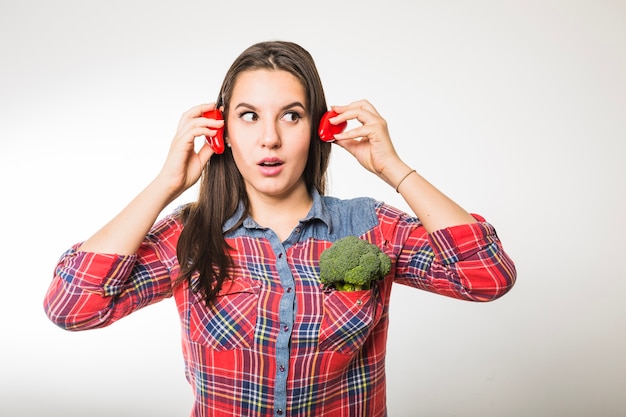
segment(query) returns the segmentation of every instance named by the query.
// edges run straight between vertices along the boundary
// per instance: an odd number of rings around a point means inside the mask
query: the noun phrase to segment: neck
[[[259,225],[270,228],[278,235],[281,240],[285,240],[299,221],[307,215],[311,208],[312,204],[312,198],[303,184],[286,197],[277,197],[264,195],[260,196],[250,197],[250,205],[251,215]]]

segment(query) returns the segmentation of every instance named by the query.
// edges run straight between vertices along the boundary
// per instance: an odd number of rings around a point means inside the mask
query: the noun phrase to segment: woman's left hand
[[[388,130],[387,122],[367,100],[359,100],[348,105],[331,107],[339,114],[331,120],[336,124],[350,120],[357,120],[361,125],[336,135],[334,143],[345,149],[355,157],[361,165],[387,182],[391,182],[386,174],[390,167],[396,167],[403,164],[392,143]]]

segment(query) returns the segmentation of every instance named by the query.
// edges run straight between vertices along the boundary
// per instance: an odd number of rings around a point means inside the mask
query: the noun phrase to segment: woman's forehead
[[[291,102],[297,102],[306,103],[306,92],[304,87],[300,80],[288,71],[278,70],[257,69],[255,70],[250,70],[240,73],[235,81],[232,95],[230,99],[231,105],[236,105],[240,102],[243,102],[258,106],[269,104],[280,105]]]

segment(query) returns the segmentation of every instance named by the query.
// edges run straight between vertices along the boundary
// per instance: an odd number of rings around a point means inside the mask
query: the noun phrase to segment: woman
[[[184,113],[162,171],[123,211],[86,241],[75,245],[62,256],[44,302],[50,320],[69,331],[103,327],[143,307],[173,295],[180,315],[187,377],[195,392],[192,416],[386,416],[384,361],[390,291],[393,282],[471,301],[490,301],[503,295],[512,287],[516,276],[514,265],[503,250],[493,227],[477,215],[470,215],[403,162],[394,150],[385,121],[367,100],[332,108],[339,114],[330,121],[336,125],[355,118],[361,125],[336,135],[334,143],[350,152],[368,171],[376,174],[404,197],[414,216],[370,198],[343,200],[325,196],[325,176],[332,144],[319,140],[317,124],[328,107],[314,61],[306,50],[290,42],[265,42],[251,46],[237,58],[227,73],[216,104],[199,105]],[[319,255],[335,241],[351,235],[376,245],[391,258],[391,271],[370,289],[350,292],[337,291],[320,283]],[[199,199],[156,221],[162,210],[202,176]],[[220,128],[225,128],[226,152],[216,155],[209,144],[194,152],[194,137],[214,137]],[[202,116],[216,107],[223,111],[225,122]]]

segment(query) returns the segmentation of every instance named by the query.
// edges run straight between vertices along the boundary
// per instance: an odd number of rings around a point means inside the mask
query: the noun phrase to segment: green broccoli
[[[348,236],[334,242],[332,246],[323,251],[320,256],[320,279],[326,287],[334,286],[338,291],[353,291],[370,289],[373,281],[380,279],[387,275],[391,268],[391,259],[375,245],[370,243],[355,236]]]

